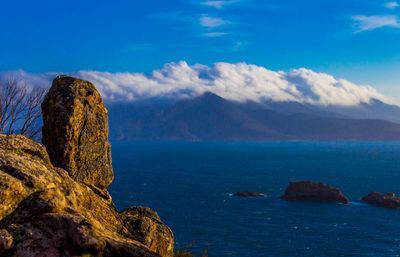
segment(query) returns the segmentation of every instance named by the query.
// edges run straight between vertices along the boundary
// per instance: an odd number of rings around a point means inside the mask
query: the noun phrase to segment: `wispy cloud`
[[[208,33],[204,33],[203,36],[210,37],[218,37],[223,36],[229,34],[226,32],[212,32]]]
[[[397,9],[395,8],[399,7],[399,3],[397,2],[389,2],[385,4],[386,7],[390,9]]]
[[[399,19],[397,16],[393,15],[371,16],[365,16],[362,15],[358,16],[353,16],[352,19],[358,23],[356,24],[358,28],[357,33],[363,31],[372,30],[384,27],[400,28],[400,24]]]
[[[213,28],[221,26],[227,24],[231,23],[230,22],[226,20],[216,17],[211,17],[207,15],[202,15],[202,17],[200,19],[200,25],[204,27],[211,28]]]
[[[206,6],[210,6],[220,9],[218,8],[222,8],[225,3],[225,1],[205,1],[207,2],[202,2],[201,4]]]
[[[214,1],[206,1],[201,3],[201,5],[213,7],[219,9],[225,6],[225,5],[232,4],[240,1],[238,0],[229,0],[231,1],[226,0],[224,1],[220,0],[216,0]]]

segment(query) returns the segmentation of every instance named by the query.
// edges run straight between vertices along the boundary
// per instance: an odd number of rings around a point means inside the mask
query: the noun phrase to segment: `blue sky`
[[[191,65],[198,63],[209,65],[216,62],[236,63],[241,62],[263,66],[272,70],[286,70],[304,67],[319,72],[323,72],[358,83],[372,85],[384,93],[400,99],[400,7],[396,1],[316,0],[238,0],[194,1],[190,0],[134,1],[19,1],[1,1],[0,27],[0,71],[22,69],[26,71],[39,73],[52,71],[73,72],[81,70],[93,70],[111,72],[149,72],[171,62],[185,61]]]

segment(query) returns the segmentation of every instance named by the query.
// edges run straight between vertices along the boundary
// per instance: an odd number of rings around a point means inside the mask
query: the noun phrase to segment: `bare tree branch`
[[[22,134],[29,138],[33,139],[38,136],[41,130],[37,123],[41,115],[40,105],[45,94],[45,90],[43,89],[34,88],[30,90],[26,84],[21,84],[16,78],[7,78],[4,82],[0,81],[0,133],[5,134]]]

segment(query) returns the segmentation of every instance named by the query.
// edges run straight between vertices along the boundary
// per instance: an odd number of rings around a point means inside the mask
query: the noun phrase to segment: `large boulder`
[[[20,135],[0,135],[0,256],[32,256],[55,257],[84,256],[173,257],[173,235],[170,229],[162,223],[156,212],[147,208],[133,207],[119,213],[112,202],[105,187],[112,181],[112,173],[107,124],[107,111],[93,85],[87,82],[73,78],[61,76],[56,78],[42,106],[45,111],[43,137],[48,151],[52,153],[50,158],[44,147]],[[63,154],[67,161],[62,159]],[[53,165],[53,161],[58,165]]]
[[[42,141],[47,150],[51,161],[54,166],[65,169],[73,179],[95,187],[101,190],[106,188],[113,181],[113,171],[111,163],[111,147],[108,137],[108,119],[107,110],[100,95],[92,83],[68,76],[58,76],[54,81],[42,104],[43,122],[43,134]]]
[[[385,194],[373,191],[366,196],[363,197],[362,200],[368,203],[379,207],[396,209],[400,208],[400,198],[396,197],[394,193],[387,193]]]
[[[347,204],[351,202],[349,200],[346,196],[345,197],[339,189],[319,182],[301,181],[291,182],[289,186],[286,190],[284,195],[280,198],[287,200],[307,201],[322,202],[343,203]]]

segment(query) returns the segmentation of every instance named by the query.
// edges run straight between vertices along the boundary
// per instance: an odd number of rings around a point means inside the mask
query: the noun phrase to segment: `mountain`
[[[376,99],[372,99],[370,103],[360,103],[359,105],[351,106],[320,106],[303,103],[293,102],[280,102],[268,101],[262,104],[264,106],[268,109],[277,111],[286,114],[306,113],[326,117],[346,118],[365,119],[381,119],[390,121],[396,123],[400,123],[400,107],[384,103]]]
[[[113,104],[108,106],[110,121],[110,137],[114,140],[187,140],[191,141],[214,140],[400,140],[400,125],[393,122],[380,119],[360,119],[352,118],[350,110],[345,109],[341,112],[333,112],[311,106],[293,103],[272,105],[250,103],[242,104],[224,99],[212,93],[207,93],[202,96],[191,99],[182,100],[172,103]],[[369,110],[365,107],[359,111],[353,110],[354,114],[361,115],[363,111]],[[382,106],[386,108],[376,109],[374,115],[383,109],[392,107]],[[383,103],[377,103],[381,108]]]
[[[331,111],[345,115],[349,117],[359,118],[378,119],[382,119],[390,121],[397,123],[400,123],[400,107],[393,105],[387,104],[375,99],[373,99],[370,104],[365,103],[361,103],[360,105],[352,107],[331,107]]]

